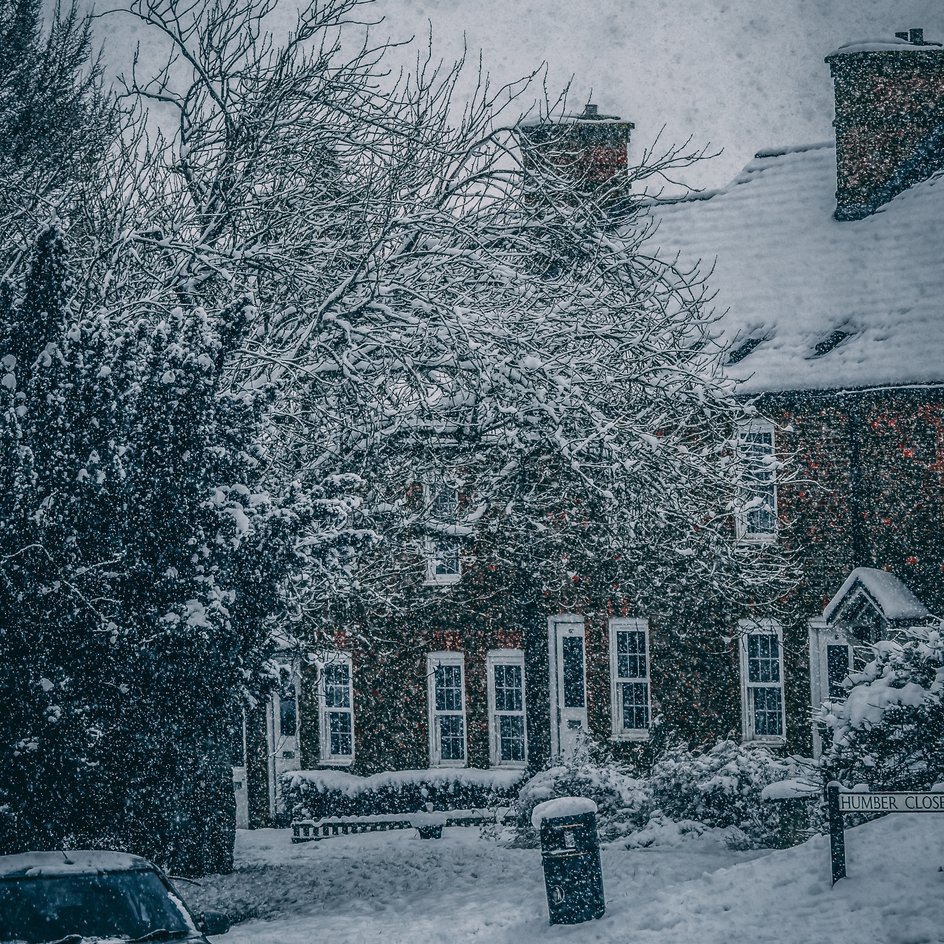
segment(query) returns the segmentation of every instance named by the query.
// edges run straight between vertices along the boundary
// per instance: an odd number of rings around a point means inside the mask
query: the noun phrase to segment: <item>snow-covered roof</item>
[[[153,868],[146,859],[130,854],[96,850],[65,850],[67,851],[32,852],[0,856],[0,878],[6,877],[78,874],[93,872],[136,870]]]
[[[827,622],[831,621],[848,597],[859,588],[863,589],[888,622],[924,621],[929,615],[929,611],[904,583],[892,573],[872,568],[861,567],[853,570],[824,610],[823,615]]]
[[[719,312],[726,311],[715,330],[728,351],[727,373],[748,393],[944,383],[944,268],[940,258],[944,239],[944,175],[914,185],[862,221],[835,221],[835,147],[829,143],[760,152],[727,188],[673,202],[655,204],[650,210],[660,225],[651,240],[662,256],[688,267],[700,260]]]

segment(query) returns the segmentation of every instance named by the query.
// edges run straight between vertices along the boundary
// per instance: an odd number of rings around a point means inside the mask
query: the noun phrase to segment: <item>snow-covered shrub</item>
[[[319,819],[326,816],[354,816],[396,813],[414,813],[430,809],[436,811],[489,808],[498,805],[509,805],[522,776],[519,771],[497,770],[482,770],[467,768],[393,771],[362,777],[335,770],[295,771],[284,776],[283,787],[291,808],[293,819]]]
[[[944,708],[941,695],[944,690],[944,646],[940,626],[910,628],[896,640],[879,642],[872,647],[874,657],[861,672],[851,675],[852,686],[845,701],[826,702],[817,718],[825,727],[832,744],[825,760],[828,775],[847,784],[866,783],[873,789],[926,789],[944,778]]]
[[[669,748],[655,761],[649,781],[652,806],[676,822],[692,820],[709,827],[735,827],[742,832],[746,844],[781,845],[790,841],[795,810],[782,804],[762,800],[762,790],[769,784],[790,778],[796,774],[795,763],[775,756],[765,747],[725,740],[702,752],[694,752],[681,745]]]
[[[601,839],[611,840],[626,836],[645,822],[648,805],[648,790],[645,782],[634,776],[628,770],[599,748],[589,745],[577,751],[572,760],[555,764],[539,772],[521,786],[512,813],[517,832],[516,845],[535,846],[538,841],[537,833],[531,825],[531,814],[535,806],[549,799],[565,796],[586,797],[595,801],[598,809],[597,824]]]

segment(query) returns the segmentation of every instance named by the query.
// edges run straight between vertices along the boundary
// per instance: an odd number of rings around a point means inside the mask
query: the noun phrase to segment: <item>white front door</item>
[[[282,778],[284,774],[299,769],[301,765],[298,743],[298,701],[299,681],[296,673],[284,674],[280,688],[271,695],[268,713],[269,767],[269,796],[270,816],[274,817],[289,812],[287,804],[282,794]]]
[[[585,631],[583,618],[578,616],[554,617],[549,622],[550,691],[551,695],[551,742],[552,754],[568,758],[572,757],[582,735],[588,729],[586,691],[586,676]]]

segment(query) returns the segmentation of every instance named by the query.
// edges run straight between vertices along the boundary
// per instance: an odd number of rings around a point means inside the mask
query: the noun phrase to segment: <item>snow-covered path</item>
[[[476,941],[515,944],[555,941],[655,944],[717,944],[773,942],[780,944],[943,944],[944,933],[944,816],[896,815],[847,832],[849,878],[830,889],[826,841],[822,836],[794,849],[763,854],[728,851],[712,840],[697,839],[645,849],[606,848],[602,855],[608,912],[602,920],[572,927],[548,927],[539,852],[506,848],[470,829],[447,829],[442,840],[418,840],[410,831],[337,837],[316,843],[292,846],[287,831],[266,830],[240,834],[237,849],[238,870],[231,876],[214,876],[188,896],[195,906],[221,909],[237,917],[253,916],[220,939],[228,944],[301,944],[327,940],[335,944],[385,944]]]

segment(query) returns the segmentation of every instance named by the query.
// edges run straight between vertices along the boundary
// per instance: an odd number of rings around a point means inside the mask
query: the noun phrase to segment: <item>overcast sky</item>
[[[562,87],[573,75],[572,102],[581,107],[591,93],[601,110],[636,122],[634,154],[666,125],[665,140],[679,142],[691,135],[696,143],[725,148],[723,156],[702,167],[693,181],[705,187],[726,184],[759,148],[824,141],[831,137],[832,91],[825,56],[841,44],[855,40],[892,37],[895,31],[922,26],[928,39],[944,41],[944,2],[940,0],[570,0],[377,0],[376,10],[386,18],[380,32],[399,39],[413,35],[424,38],[431,21],[437,52],[450,59],[462,51],[463,36],[471,52],[482,50],[486,66],[496,79],[509,80],[546,61],[552,88]],[[109,62],[117,68],[131,56],[133,32],[127,23],[108,18],[98,21]],[[280,0],[288,13],[296,0]]]

